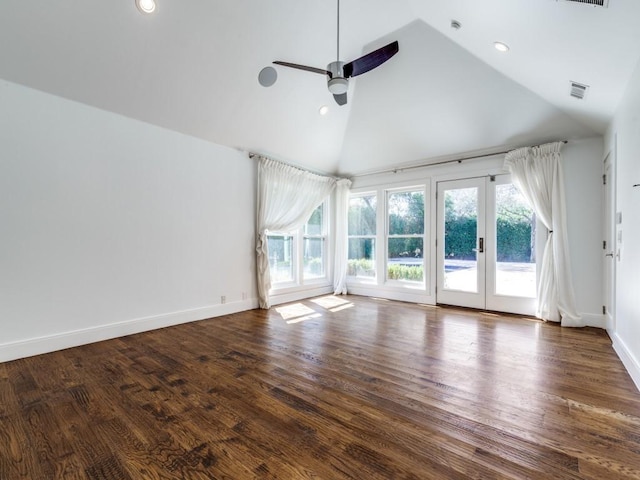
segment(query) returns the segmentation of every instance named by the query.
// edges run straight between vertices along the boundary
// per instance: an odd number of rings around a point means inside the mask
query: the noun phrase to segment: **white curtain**
[[[513,181],[533,208],[537,216],[549,231],[540,268],[540,275],[537,291],[538,304],[536,317],[556,322],[560,321],[562,326],[584,326],[576,309],[571,275],[566,223],[564,182],[561,161],[561,153],[562,141],[536,147],[527,147],[518,149],[508,153],[505,159],[505,165],[511,173]]]
[[[347,179],[342,179],[337,182],[336,199],[336,218],[334,269],[334,295],[347,294],[347,285],[346,280],[347,276],[348,256],[348,218],[349,190],[352,182]]]
[[[311,173],[274,160],[259,156],[258,173],[257,218],[257,279],[260,308],[269,308],[270,304],[268,295],[271,284],[269,266],[267,233],[270,231],[288,232],[299,228],[307,221],[313,212],[325,199],[332,191],[336,184],[336,179]]]

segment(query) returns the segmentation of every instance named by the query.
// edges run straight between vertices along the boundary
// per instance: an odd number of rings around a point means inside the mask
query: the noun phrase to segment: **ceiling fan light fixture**
[[[136,7],[137,7],[140,12],[147,14],[154,12],[156,8],[156,4],[155,0],[135,0]]]
[[[340,95],[346,93],[348,90],[348,79],[341,77],[331,78],[328,82],[328,88],[331,93],[335,95]]]

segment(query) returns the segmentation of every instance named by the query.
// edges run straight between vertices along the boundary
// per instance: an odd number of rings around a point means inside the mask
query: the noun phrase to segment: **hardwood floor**
[[[597,329],[567,329],[522,318],[348,296],[328,296],[262,311],[244,312],[20,360],[0,364],[0,479],[408,479],[640,479],[640,395],[616,355],[605,332]]]

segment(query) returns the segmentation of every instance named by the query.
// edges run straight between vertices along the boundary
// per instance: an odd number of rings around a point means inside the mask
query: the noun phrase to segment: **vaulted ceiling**
[[[341,0],[340,60],[350,61],[393,40],[399,40],[400,52],[381,67],[351,80],[347,106],[336,106],[321,75],[276,66],[278,80],[269,89],[258,85],[257,73],[276,59],[323,68],[336,57],[336,4],[335,0],[247,0],[239,2],[216,0],[158,0],[155,13],[143,16],[131,0],[90,1],[84,0],[1,0],[0,11],[0,78],[224,145],[267,155],[323,172],[359,173],[475,152],[484,152],[560,139],[586,137],[604,133],[640,57],[640,0],[609,0],[607,8],[560,0]],[[583,101],[569,96],[571,80],[590,85]],[[510,45],[509,53],[500,53],[492,47],[496,40]],[[324,117],[317,112],[322,105],[330,106]],[[461,22],[461,29],[450,28],[453,19]]]

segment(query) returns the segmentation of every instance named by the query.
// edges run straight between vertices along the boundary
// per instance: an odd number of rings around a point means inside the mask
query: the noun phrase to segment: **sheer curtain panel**
[[[348,250],[348,215],[349,195],[350,187],[352,182],[347,179],[342,179],[337,181],[336,200],[336,218],[334,270],[334,295],[347,294],[347,284],[346,280],[347,276]]]
[[[549,231],[540,268],[540,276],[537,288],[537,299],[538,303],[536,316],[542,319],[558,322],[563,326],[584,326],[576,309],[570,266],[566,222],[564,181],[561,162],[562,158],[561,154],[562,142],[556,142],[535,147],[526,147],[509,152],[505,158],[505,167],[510,171],[513,181],[531,205],[538,218]]]
[[[268,251],[268,242],[267,235],[269,231],[284,232],[295,230],[303,225],[318,206],[332,191],[336,185],[336,179],[311,173],[295,167],[264,157],[258,157],[257,233],[257,277],[259,301],[260,308],[266,309],[270,307],[269,296],[269,290],[271,286]]]

